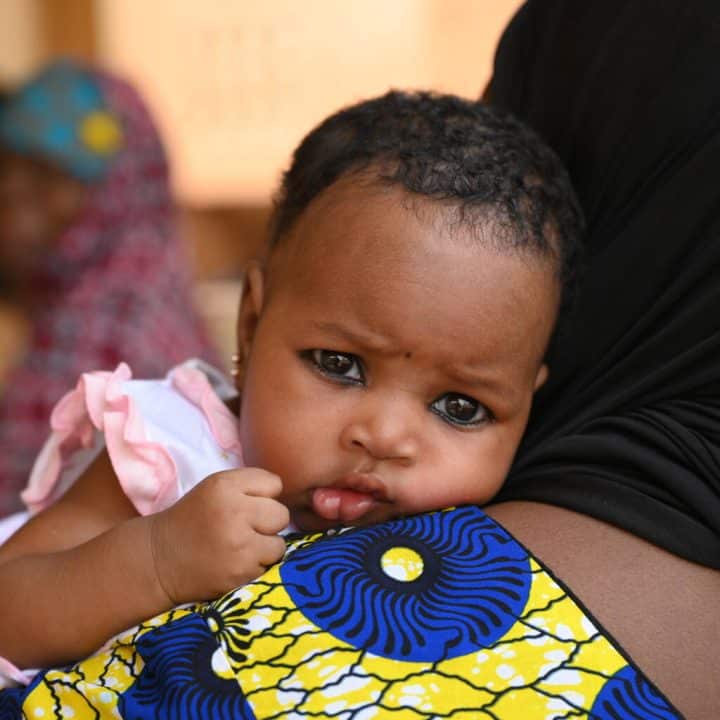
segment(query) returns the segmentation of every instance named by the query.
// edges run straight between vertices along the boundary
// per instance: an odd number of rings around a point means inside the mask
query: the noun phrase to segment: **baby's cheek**
[[[512,460],[513,448],[508,444],[499,441],[499,438],[487,435],[479,447],[457,449],[447,461],[443,469],[439,469],[437,477],[444,479],[434,481],[435,498],[439,505],[445,507],[453,505],[486,503],[498,492],[504,482]]]
[[[255,419],[242,424],[240,436],[245,464],[249,466],[259,467],[281,476],[284,485],[289,472],[297,465],[297,456],[296,443],[282,433],[275,423],[261,419]]]
[[[242,447],[243,459],[246,466],[263,467],[261,460],[264,453],[262,452],[263,436],[262,426],[258,423],[257,419],[253,419],[253,414],[250,407],[244,405],[241,412],[239,431],[240,440]]]

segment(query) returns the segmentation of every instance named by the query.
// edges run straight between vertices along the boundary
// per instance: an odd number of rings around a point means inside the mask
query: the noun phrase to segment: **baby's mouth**
[[[353,522],[368,512],[377,501],[371,494],[342,488],[318,488],[313,491],[311,499],[313,511],[320,517],[326,520],[347,523]]]
[[[343,523],[352,523],[367,513],[375,506],[386,501],[384,489],[377,479],[366,476],[354,475],[346,477],[340,485],[350,485],[354,487],[343,487],[339,486],[316,488],[311,494],[311,503],[314,513],[325,520]]]

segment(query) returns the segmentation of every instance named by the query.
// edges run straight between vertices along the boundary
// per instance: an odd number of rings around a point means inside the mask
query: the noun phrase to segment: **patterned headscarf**
[[[157,376],[190,355],[217,362],[216,355],[191,301],[191,278],[184,249],[176,228],[164,149],[143,101],[128,84],[103,72],[91,71],[64,60],[51,66],[8,98],[0,113],[0,142],[14,151],[48,159],[89,184],[88,200],[80,217],[59,237],[36,271],[33,283],[34,305],[30,346],[21,365],[12,371],[0,402],[0,516],[20,507],[17,492],[24,486],[30,467],[48,431],[48,419],[54,403],[73,386],[81,371],[113,368],[121,359],[130,363],[136,377]]]

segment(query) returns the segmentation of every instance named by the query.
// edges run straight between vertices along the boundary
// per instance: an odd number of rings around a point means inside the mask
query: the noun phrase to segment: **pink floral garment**
[[[0,401],[0,517],[20,508],[19,490],[26,484],[32,463],[47,435],[51,409],[82,372],[102,368],[109,370],[125,359],[140,376],[158,377],[188,356],[200,357],[217,364],[216,352],[192,303],[189,265],[177,230],[169,187],[167,158],[154,124],[140,97],[128,84],[105,73],[93,72],[108,107],[122,127],[123,147],[113,159],[104,181],[92,187],[85,213],[60,238],[34,279],[36,304],[29,350],[22,364],[11,373]]]

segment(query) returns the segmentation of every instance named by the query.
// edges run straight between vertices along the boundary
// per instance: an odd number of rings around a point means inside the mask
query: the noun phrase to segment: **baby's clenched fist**
[[[281,559],[285,550],[284,540],[277,535],[289,524],[289,510],[276,499],[282,489],[282,482],[276,475],[257,468],[246,468],[216,473],[207,477],[174,505],[148,519],[151,523],[151,549],[158,583],[173,605],[187,602],[214,598],[250,581],[262,574],[266,567]]]

